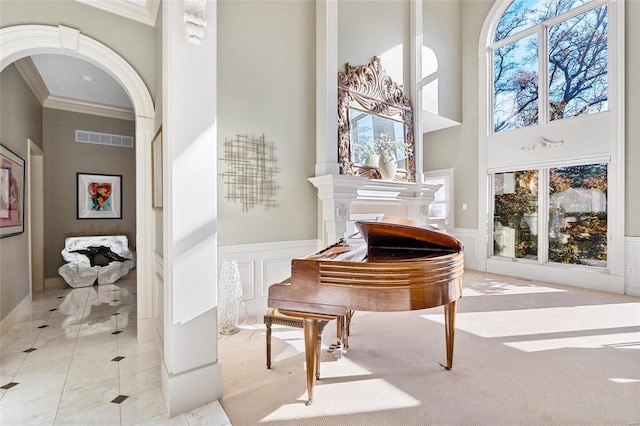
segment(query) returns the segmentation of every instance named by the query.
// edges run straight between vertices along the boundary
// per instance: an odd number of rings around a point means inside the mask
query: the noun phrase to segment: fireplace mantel
[[[325,246],[336,242],[341,238],[345,237],[348,230],[349,222],[353,221],[354,215],[386,215],[411,219],[420,222],[425,222],[428,215],[429,205],[434,199],[434,194],[442,186],[421,183],[379,180],[356,176],[330,174],[309,178],[309,181],[316,187],[322,206],[323,242]]]

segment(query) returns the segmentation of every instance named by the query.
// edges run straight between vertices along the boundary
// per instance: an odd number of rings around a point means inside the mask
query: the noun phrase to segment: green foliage
[[[593,164],[549,169],[549,261],[567,264],[606,266],[607,256],[607,217],[606,206],[607,184],[607,164]],[[537,189],[537,170],[530,170],[497,175],[495,193],[495,222],[516,230],[515,258],[537,258],[537,238],[530,228],[530,218],[536,215],[538,210]],[[514,188],[506,188],[500,179],[513,174],[515,183]]]

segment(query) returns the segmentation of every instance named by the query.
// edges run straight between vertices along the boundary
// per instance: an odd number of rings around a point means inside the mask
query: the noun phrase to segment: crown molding
[[[35,65],[30,57],[26,57],[14,62],[15,66],[25,82],[29,87],[41,105],[44,105],[45,100],[51,95]]]
[[[133,121],[135,120],[135,115],[132,109],[123,108],[106,105],[102,105],[73,99],[55,96],[49,96],[43,103],[43,108],[48,108],[80,113],[102,116],[112,118]]]
[[[34,63],[30,57],[25,57],[14,62],[16,68],[41,105],[45,108],[57,109],[71,112],[75,112],[133,121],[135,120],[135,115],[133,109],[124,108],[100,104],[51,95],[44,82]]]
[[[113,13],[138,22],[154,27],[159,9],[160,1],[158,0],[145,0],[146,7],[127,0],[112,0],[108,1],[100,0],[76,0],[76,1],[108,12]]]

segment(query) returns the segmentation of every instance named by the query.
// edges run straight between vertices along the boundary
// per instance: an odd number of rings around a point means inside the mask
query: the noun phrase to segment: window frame
[[[423,183],[430,184],[429,179],[443,179],[445,182],[443,188],[445,192],[445,198],[444,202],[446,214],[444,220],[441,218],[435,218],[427,217],[427,222],[433,224],[434,224],[443,229],[451,229],[455,227],[454,208],[454,169],[448,168],[449,169],[444,169],[429,171],[423,173]]]
[[[537,221],[538,225],[537,244],[537,259],[517,258],[496,255],[493,250],[493,240],[488,252],[489,258],[496,260],[505,260],[556,267],[569,267],[594,272],[608,272],[610,259],[607,255],[607,265],[603,267],[571,264],[552,261],[549,257],[549,221],[550,199],[549,193],[550,187],[550,172],[553,168],[605,164],[608,171],[611,165],[606,157],[604,158],[591,158],[576,162],[557,164],[546,164],[532,169],[538,170],[537,197]],[[489,174],[490,184],[490,194],[491,204],[489,221],[490,235],[494,235],[495,230],[493,220],[495,216],[495,189],[494,180],[496,174],[521,171],[528,168],[519,168],[515,168],[491,170]],[[611,228],[607,226],[607,241],[611,241]],[[607,205],[607,218],[609,218],[609,209]]]
[[[549,25],[598,6],[606,4],[608,8],[608,111],[553,121],[542,124],[493,133],[493,59],[490,49],[496,45],[493,41],[493,36],[498,23],[511,1],[496,0],[488,13],[479,36],[478,53],[478,114],[478,225],[477,266],[479,270],[587,288],[624,293],[624,246],[625,184],[624,177],[625,155],[625,118],[624,69],[625,7],[624,0],[596,0],[587,6],[581,5],[569,13],[544,22]],[[491,185],[490,172],[509,168],[528,169],[555,166],[565,166],[575,162],[604,162],[608,162],[608,268],[602,271],[590,271],[564,264],[532,264],[492,258],[489,245],[492,241],[490,221],[491,217]],[[549,139],[559,143],[550,148],[544,146]],[[508,43],[511,37],[503,39],[499,43]],[[549,85],[546,80],[538,84]]]
[[[548,44],[548,29],[553,26],[591,10],[611,3],[611,0],[593,0],[590,2],[576,7],[558,16],[555,16],[510,36],[495,42],[491,42],[488,46],[491,53],[491,61],[490,66],[491,78],[490,82],[491,100],[491,107],[489,110],[491,122],[490,133],[501,133],[494,131],[494,113],[495,109],[494,102],[495,94],[493,65],[493,52],[498,49],[520,40],[524,39],[537,33],[538,41],[538,122],[532,127],[552,123],[549,119],[549,87],[548,68],[549,62],[548,57],[549,53]],[[496,20],[496,27],[503,14],[512,2],[506,1],[506,6],[500,15],[500,19]],[[582,116],[565,117],[563,120],[569,120],[573,118],[584,117]],[[586,115],[598,114],[606,112],[610,109],[610,104],[607,110]],[[502,130],[504,133],[518,128]],[[608,79],[610,82],[610,75]]]

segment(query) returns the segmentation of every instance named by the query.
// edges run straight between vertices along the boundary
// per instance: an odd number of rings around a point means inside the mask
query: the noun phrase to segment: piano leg
[[[349,347],[348,340],[350,333],[350,327],[351,319],[354,313],[354,310],[346,310],[346,316],[338,316],[336,321],[337,327],[337,340],[335,344],[331,344],[329,350],[328,348],[328,353],[334,353],[336,358],[341,358],[341,354],[346,354]]]
[[[310,405],[312,401],[316,376],[317,368],[316,362],[318,361],[316,356],[318,348],[318,319],[310,318],[305,317],[304,320],[305,355],[307,381],[308,399],[306,405]]]
[[[352,318],[355,312],[354,310],[347,310],[346,317],[345,316],[344,337],[343,339],[344,341],[345,353],[348,348],[349,348],[349,344],[348,342],[350,334],[350,326]]]
[[[315,376],[316,380],[320,380],[320,361],[322,333],[322,327],[319,321],[318,325],[318,329],[315,350]]]
[[[450,303],[445,305],[444,306],[445,326],[446,348],[447,362],[446,366],[441,364],[445,369],[449,370],[452,368],[453,358],[454,343],[455,331],[455,320],[457,303],[456,299]]]

